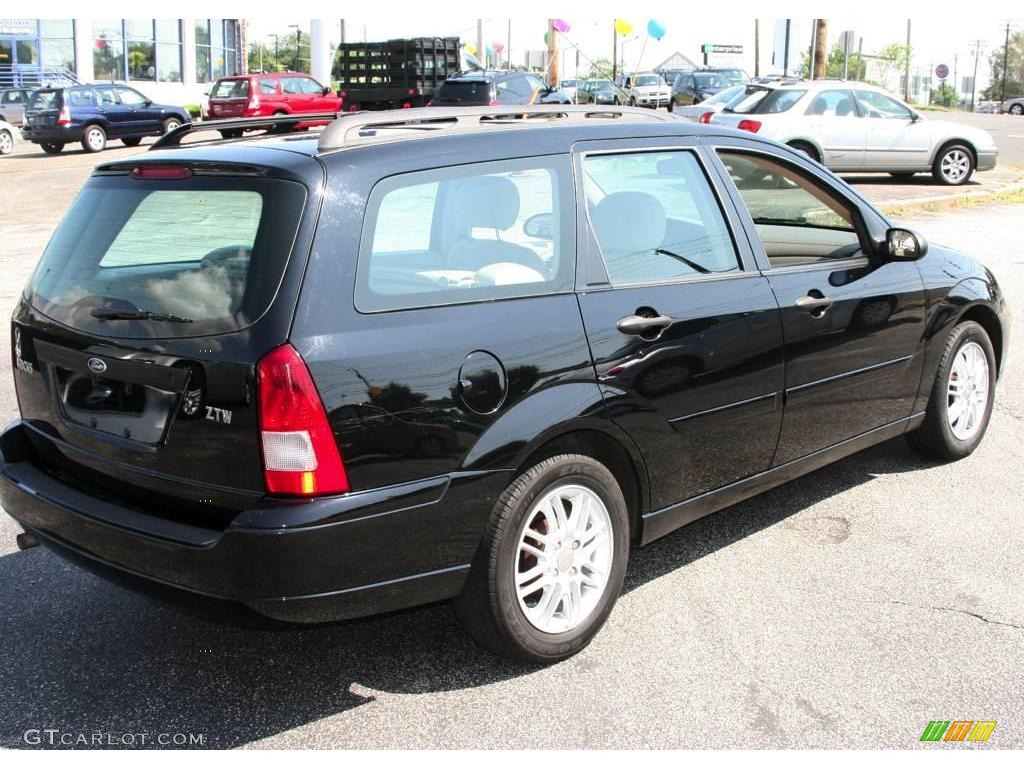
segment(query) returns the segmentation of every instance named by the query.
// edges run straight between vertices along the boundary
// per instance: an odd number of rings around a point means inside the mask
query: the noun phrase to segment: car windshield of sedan
[[[721,104],[728,105],[742,96],[746,92],[746,88],[741,85],[736,85],[724,89],[713,95],[701,102],[701,106],[705,106]]]

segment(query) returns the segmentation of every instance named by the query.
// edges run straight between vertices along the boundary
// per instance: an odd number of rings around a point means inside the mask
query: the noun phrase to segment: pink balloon
[[[560,33],[564,34],[569,32],[571,28],[569,24],[565,21],[561,19],[553,19],[553,25],[554,29]]]

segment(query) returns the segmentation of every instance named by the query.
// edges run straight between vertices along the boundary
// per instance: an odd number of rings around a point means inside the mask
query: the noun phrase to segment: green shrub
[[[194,118],[198,118],[201,114],[201,106],[198,104],[186,104],[183,108]]]

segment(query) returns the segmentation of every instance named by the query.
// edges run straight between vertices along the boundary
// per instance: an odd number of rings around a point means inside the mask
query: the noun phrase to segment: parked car
[[[628,102],[628,95],[612,81],[607,79],[593,79],[582,82],[577,92],[577,104],[616,105],[622,105]]]
[[[746,85],[733,85],[720,91],[698,103],[684,106],[674,105],[671,101],[668,110],[679,116],[701,122],[709,122],[712,115],[731,103],[743,97],[746,92]]]
[[[731,87],[729,81],[722,75],[716,72],[703,70],[699,70],[688,74],[682,74],[677,77],[672,86],[668,107],[671,112],[677,107],[684,107],[701,103],[719,92]]]
[[[20,547],[42,544],[100,573],[240,602],[288,621],[326,621],[452,598],[463,626],[486,648],[517,659],[551,663],[581,650],[605,622],[619,594],[632,549],[718,510],[882,441],[904,434],[916,451],[948,461],[969,455],[984,437],[1006,355],[1009,314],[1001,289],[987,268],[893,223],[834,174],[793,149],[756,135],[633,108],[513,106],[360,113],[343,116],[317,135],[255,136],[228,143],[180,143],[187,134],[217,129],[200,123],[161,139],[147,154],[100,165],[58,226],[12,316],[11,349],[20,417],[0,433],[0,503],[21,525]]]
[[[578,87],[581,81],[574,79],[561,80],[559,84],[559,89],[568,96],[571,102],[576,103],[576,96]]]
[[[830,80],[808,81],[784,81],[748,85],[745,97],[728,105],[710,118],[711,122],[757,133],[787,144],[837,172],[888,172],[897,177],[909,177],[919,172],[930,171],[939,183],[949,185],[966,184],[975,171],[985,171],[996,167],[998,149],[988,131],[945,120],[928,118],[879,89],[862,83]]]
[[[621,87],[625,90],[629,98],[628,103],[633,106],[639,106],[655,109],[661,106],[668,106],[671,94],[671,88],[658,73],[650,72],[645,72],[632,76],[626,76]]]
[[[723,66],[719,67],[714,67],[704,68],[704,71],[708,71],[717,73],[724,77],[730,85],[743,84],[749,83],[752,79],[745,69],[737,67],[728,67]]]
[[[33,92],[25,111],[25,122],[22,128],[23,139],[38,144],[48,154],[60,153],[67,143],[80,142],[85,152],[100,152],[105,148],[109,139],[117,139],[127,146],[137,146],[145,136],[158,136],[191,121],[190,115],[182,107],[156,103],[133,88],[115,83],[71,86],[70,87],[42,88]]]
[[[24,110],[33,90],[26,88],[7,88],[0,90],[0,119],[16,126],[22,126],[24,119]]]
[[[514,70],[478,70],[459,74],[446,80],[439,89],[429,106],[477,106],[545,103],[543,104],[571,104],[571,97],[562,90],[547,86],[541,78],[529,72]]]
[[[1024,96],[1005,100],[1000,106],[1000,111],[1007,114],[1020,115],[1024,114]]]
[[[9,154],[13,151],[15,139],[15,127],[5,120],[0,119],[0,156]]]
[[[210,91],[207,109],[207,119],[267,116],[279,114],[326,113],[340,111],[343,106],[343,98],[308,74],[289,72],[230,76],[219,78]]]

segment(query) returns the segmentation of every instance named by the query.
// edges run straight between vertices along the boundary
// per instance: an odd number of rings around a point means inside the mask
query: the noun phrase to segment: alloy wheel
[[[950,373],[947,388],[947,417],[950,428],[956,438],[963,441],[969,440],[974,437],[982,425],[988,403],[990,380],[988,360],[984,351],[980,345],[973,341],[965,344],[957,351]]]
[[[958,149],[952,149],[943,156],[940,165],[940,169],[944,178],[951,183],[956,184],[963,180],[970,171],[970,158],[964,150]]]
[[[9,154],[13,148],[13,137],[6,131],[0,131],[0,155]]]
[[[92,128],[87,131],[86,140],[90,148],[94,151],[100,151],[104,146],[104,137],[101,131],[95,128]]]
[[[594,491],[579,484],[565,484],[548,491],[536,502],[525,520],[519,536],[513,577],[519,606],[531,625],[542,632],[553,634],[566,632],[578,626],[590,616],[598,605],[606,588],[613,561],[612,523],[606,505]]]

